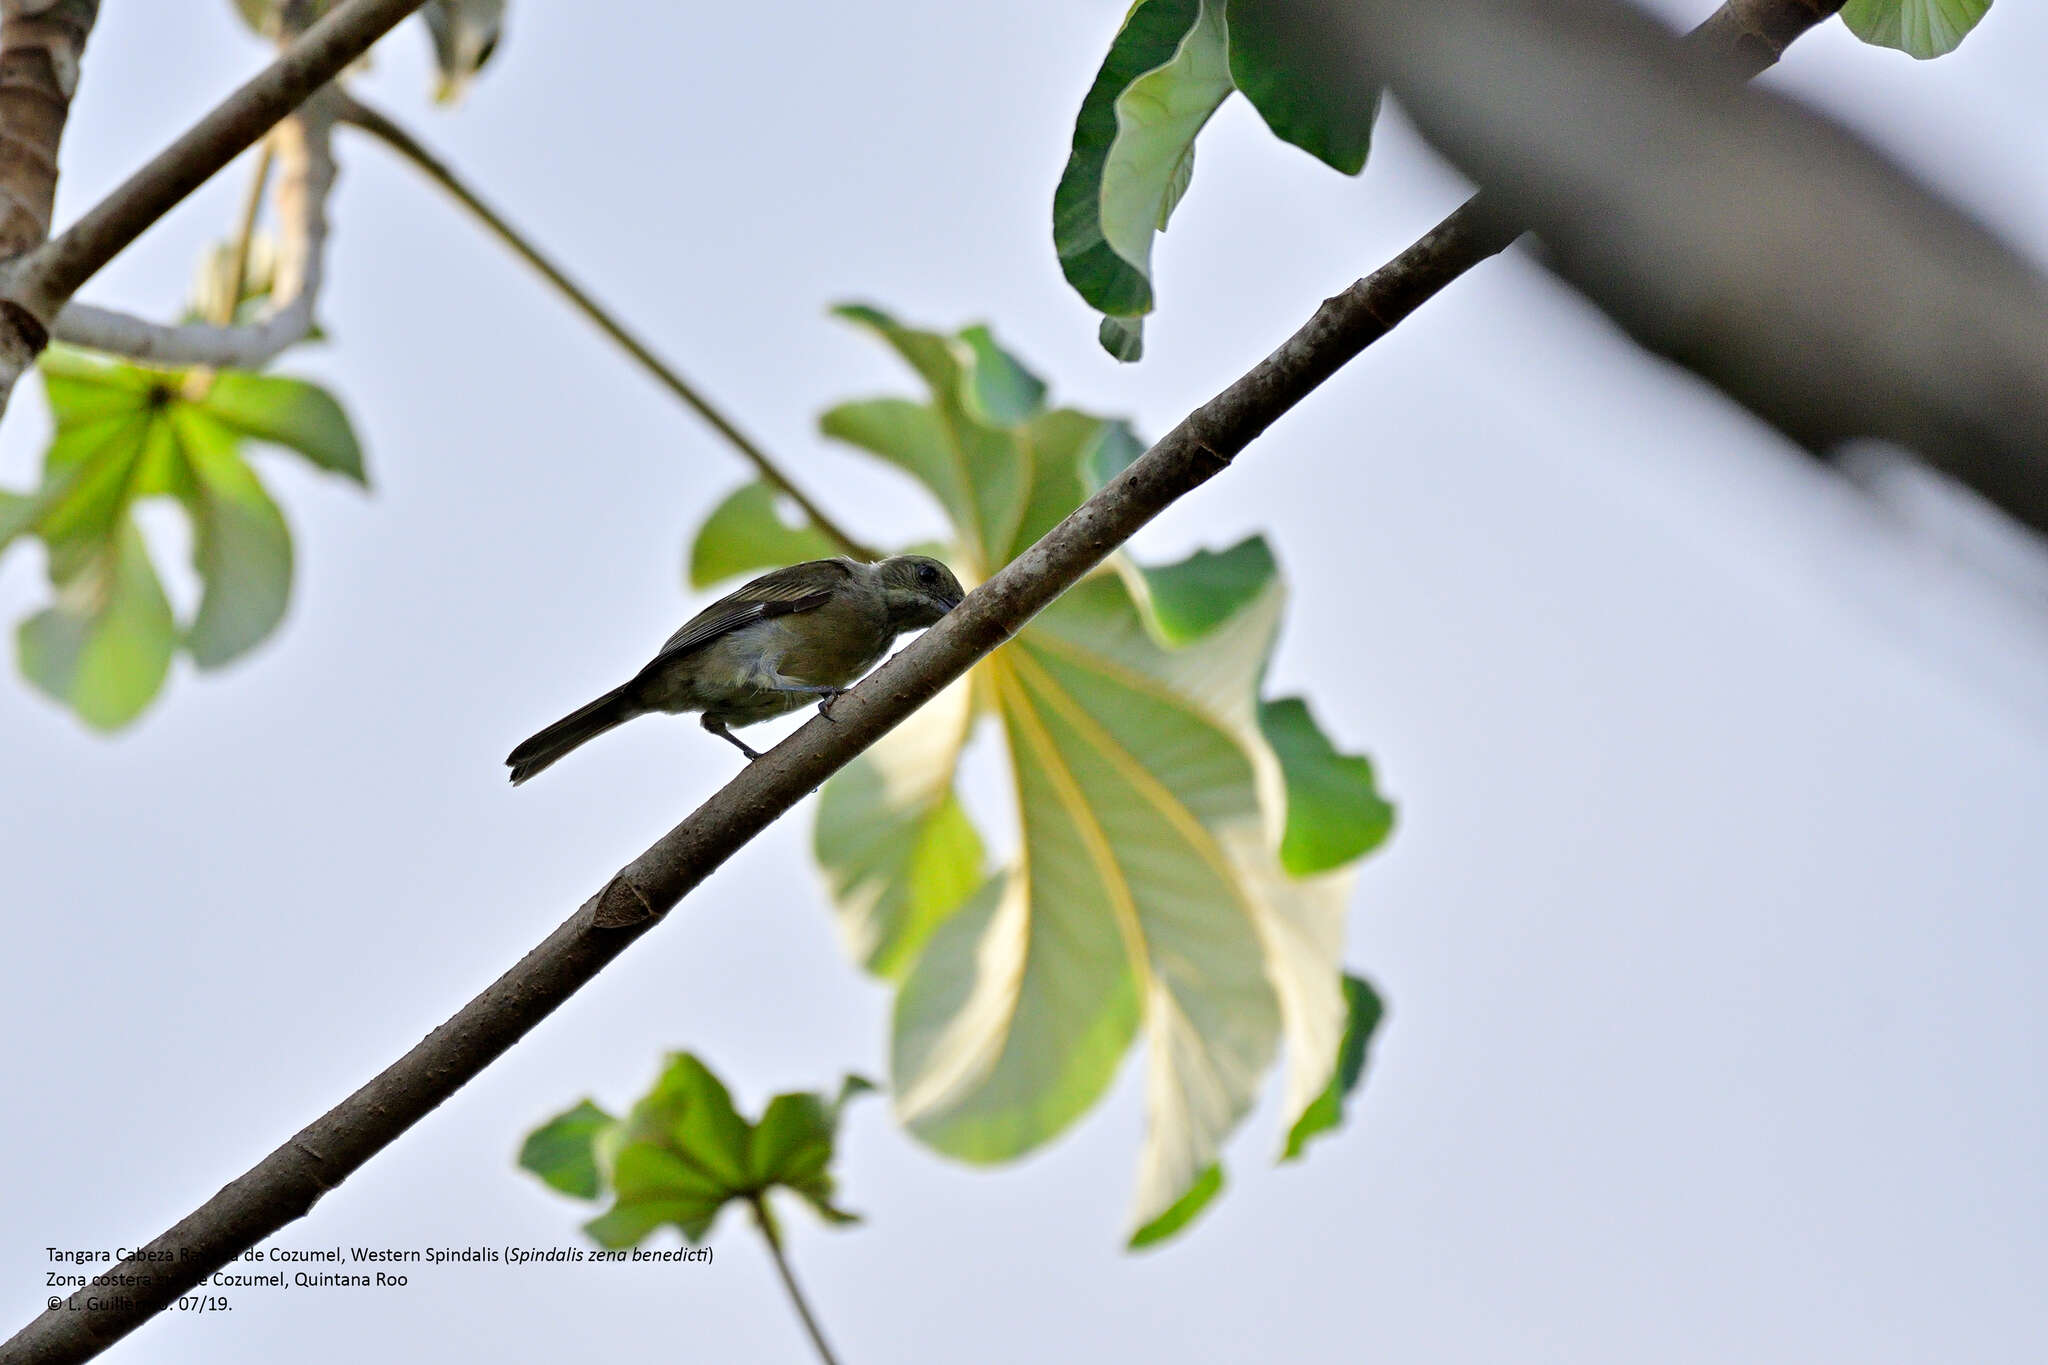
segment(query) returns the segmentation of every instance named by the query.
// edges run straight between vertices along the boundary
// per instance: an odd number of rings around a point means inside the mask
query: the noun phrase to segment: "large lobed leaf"
[[[55,602],[20,625],[16,643],[25,677],[97,729],[116,729],[132,721],[158,693],[179,644],[202,669],[223,666],[255,647],[273,631],[287,608],[292,571],[291,540],[283,516],[242,454],[251,439],[293,449],[318,467],[364,483],[362,454],[345,414],[330,395],[306,381],[268,375],[151,370],[53,347],[39,361],[55,427],[38,490],[0,502],[0,548],[29,533],[45,541]],[[132,515],[136,502],[151,495],[176,498],[192,523],[194,563],[204,588],[194,618],[179,629]]]
[[[1896,48],[1918,59],[1930,59],[1952,52],[1987,13],[1993,0],[1850,0],[1841,10],[1842,21],[1864,42]]]
[[[768,1218],[766,1196],[776,1188],[795,1193],[828,1222],[841,1225],[859,1220],[835,1204],[836,1185],[831,1170],[841,1112],[847,1100],[874,1087],[859,1076],[847,1076],[833,1099],[806,1092],[774,1096],[757,1122],[740,1116],[725,1085],[695,1055],[678,1053],[670,1055],[651,1090],[620,1120],[587,1099],[531,1131],[522,1145],[518,1164],[558,1191],[593,1202],[611,1192],[613,1205],[584,1229],[607,1249],[634,1246],[663,1226],[675,1226],[691,1243],[702,1242],[724,1208],[735,1200],[753,1204]]]
[[[1135,1041],[1145,1042],[1146,1136],[1140,1158],[1132,1240],[1142,1246],[1185,1226],[1221,1188],[1220,1144],[1251,1107],[1283,1043],[1286,1049],[1285,1122],[1297,1126],[1330,1093],[1353,1011],[1340,969],[1344,913],[1356,860],[1385,838],[1392,816],[1364,759],[1338,753],[1298,699],[1261,703],[1259,685],[1282,615],[1285,593],[1270,550],[1258,539],[1151,571],[1123,559],[1074,587],[1001,650],[824,784],[814,839],[851,957],[899,986],[891,1033],[896,1112],[924,1142],[967,1161],[1007,1161],[1057,1136],[1100,1098]],[[978,327],[950,336],[909,328],[870,307],[839,310],[896,350],[929,385],[928,402],[891,398],[846,404],[824,414],[823,428],[909,473],[947,510],[958,536],[949,556],[970,583],[1008,563],[1140,449],[1124,424],[1044,403],[1044,387]],[[957,768],[978,716],[990,716],[1008,754],[1021,826],[1017,862],[995,871],[956,791]],[[766,567],[742,545],[799,546],[764,495],[729,498],[699,535],[691,561]]]
[[[1142,355],[1142,316],[1155,307],[1151,257],[1154,234],[1162,232],[1192,179],[1196,136],[1231,92],[1241,89],[1275,134],[1349,175],[1362,169],[1379,103],[1377,93],[1361,101],[1352,82],[1323,68],[1323,54],[1296,31],[1309,0],[1141,0],[1132,6],[1078,112],[1070,158],[1054,195],[1054,239],[1065,277],[1102,314],[1101,344],[1119,360],[1134,361]]]

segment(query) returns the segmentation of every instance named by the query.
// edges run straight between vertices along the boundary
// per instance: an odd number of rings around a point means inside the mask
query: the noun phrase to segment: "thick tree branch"
[[[834,706],[832,720],[814,719],[739,775],[607,883],[536,948],[406,1054],[147,1245],[175,1259],[126,1307],[87,1312],[81,1290],[60,1310],[40,1314],[0,1349],[0,1365],[52,1365],[89,1359],[235,1256],[294,1219],[479,1073],[642,936],[722,863],[841,767],[997,647],[1171,503],[1227,468],[1235,455],[1346,363],[1476,261],[1506,245],[1497,221],[1470,203],[1380,270],[1324,303],[1309,321],[1238,381],[1197,409],[1115,479]],[[1812,12],[1801,0],[1783,0],[1782,10]]]
[[[713,428],[772,485],[791,499],[816,527],[840,545],[843,552],[866,561],[882,558],[880,552],[864,544],[818,507],[768,455],[692,385],[475,192],[450,167],[392,119],[345,93],[336,114],[340,120],[374,137],[425,175],[471,213],[483,226],[553,286],[592,323],[663,386]]]
[[[1810,451],[1827,456],[1855,437],[1875,437],[1909,447],[2037,531],[2048,531],[2048,277],[1845,129],[1786,99],[1741,87],[1690,59],[1664,29],[1621,0],[1364,0],[1325,9],[1324,48],[1372,63],[1432,142],[1478,181],[1503,214],[1529,225],[1547,247],[1546,264],[1610,313],[1642,345],[1700,374]]]
[[[16,256],[42,243],[49,233],[58,173],[58,152],[78,80],[83,49],[97,16],[98,0],[0,0],[0,259]]]
[[[27,254],[0,267],[0,412],[20,375],[47,340],[49,325],[63,304],[89,278],[194,189],[256,141],[423,2],[419,0],[343,0],[268,65],[64,231]]]
[[[53,213],[60,143],[77,85],[84,45],[97,16],[97,0],[0,0],[0,260],[14,257],[45,242]],[[47,322],[0,291],[0,412],[16,375],[31,362],[47,341]]]

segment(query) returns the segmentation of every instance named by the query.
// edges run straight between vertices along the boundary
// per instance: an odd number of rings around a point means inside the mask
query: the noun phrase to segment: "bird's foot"
[[[731,743],[743,753],[749,762],[757,760],[763,755],[732,733],[723,722],[708,715],[702,720],[702,725],[705,730]]]
[[[831,713],[832,706],[839,698],[845,694],[845,689],[836,687],[829,690],[822,698],[818,704],[818,714],[828,720],[836,723],[836,719]]]

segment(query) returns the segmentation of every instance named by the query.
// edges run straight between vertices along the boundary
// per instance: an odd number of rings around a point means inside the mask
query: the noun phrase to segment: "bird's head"
[[[889,558],[875,565],[886,600],[891,624],[900,632],[929,626],[962,601],[964,593],[954,574],[941,562],[928,556],[908,554]]]

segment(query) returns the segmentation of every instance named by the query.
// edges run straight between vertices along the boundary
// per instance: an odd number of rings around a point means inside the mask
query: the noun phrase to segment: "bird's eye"
[[[918,567],[917,576],[919,583],[923,586],[929,587],[936,586],[939,580],[938,570],[933,565],[924,564]]]

